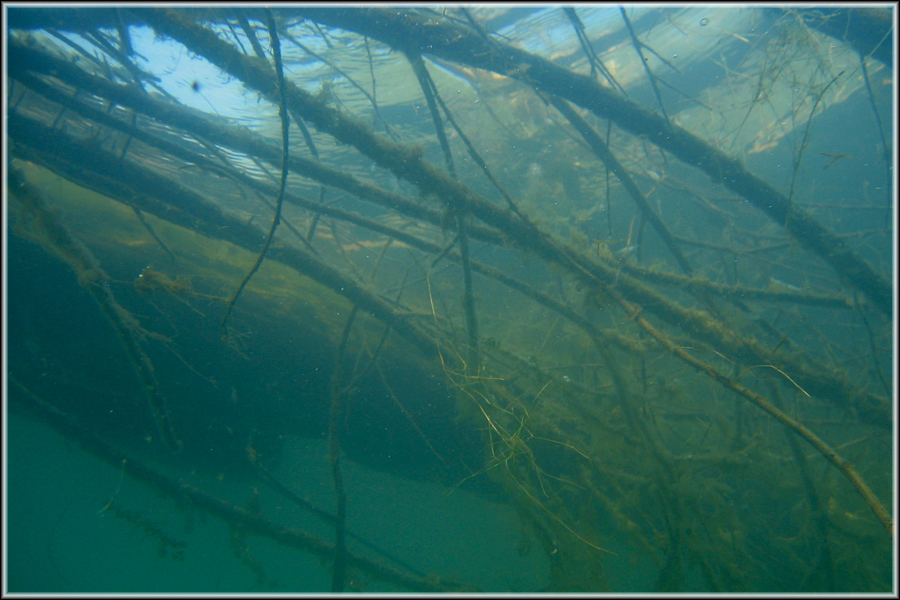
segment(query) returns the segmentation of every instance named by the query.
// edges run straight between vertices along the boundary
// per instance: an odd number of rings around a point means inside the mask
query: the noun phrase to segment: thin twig
[[[254,265],[242,281],[234,295],[228,301],[226,311],[222,321],[222,328],[226,327],[227,320],[236,301],[249,281],[261,265],[270,246],[276,229],[280,221],[289,167],[289,118],[287,104],[286,89],[276,24],[272,12],[268,8],[267,13],[270,37],[271,39],[280,96],[280,111],[283,149],[280,186],[276,203],[275,214],[264,244]]]

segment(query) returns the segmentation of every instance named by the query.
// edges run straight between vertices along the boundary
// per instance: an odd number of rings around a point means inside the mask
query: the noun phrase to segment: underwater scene
[[[895,370],[895,4],[860,7],[764,5],[181,6],[5,4],[4,593],[881,593],[896,593]]]

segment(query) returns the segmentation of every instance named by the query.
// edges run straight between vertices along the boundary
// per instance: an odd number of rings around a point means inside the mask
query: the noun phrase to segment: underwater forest
[[[4,593],[70,593],[895,593],[896,210],[894,157],[896,5],[291,5],[64,5],[5,3],[4,59]]]

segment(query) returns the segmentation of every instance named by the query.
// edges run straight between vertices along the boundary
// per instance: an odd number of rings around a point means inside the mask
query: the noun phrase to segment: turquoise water
[[[263,581],[231,546],[232,531],[222,520],[176,504],[144,484],[125,477],[119,486],[121,472],[88,454],[39,423],[13,415],[9,425],[9,511],[9,592],[158,593],[215,592],[327,592],[331,584],[330,566],[312,556],[255,535],[246,536],[251,557],[263,568]],[[345,462],[348,503],[348,530],[368,539],[383,550],[414,564],[421,570],[464,581],[487,591],[518,591],[539,589],[547,585],[548,563],[539,548],[523,556],[515,550],[524,534],[513,509],[460,491],[449,494],[435,485],[400,480]],[[327,509],[334,500],[324,442],[294,441],[290,459],[276,473],[283,482]],[[271,493],[259,483],[264,512],[291,526],[304,529],[327,540],[334,531]],[[197,484],[240,505],[248,495],[246,482],[206,477]],[[159,537],[104,508],[111,500],[157,525],[174,542],[184,547],[166,546]],[[366,591],[397,591],[391,585],[365,579]]]
[[[894,10],[663,6],[496,7],[327,10],[287,5],[270,9],[16,8],[10,11],[8,133],[5,366],[8,456],[7,571],[12,592],[395,592],[418,588],[363,569],[333,557],[340,497],[345,497],[349,551],[429,588],[506,592],[885,592],[894,584],[895,543],[883,512],[895,512],[896,326],[891,306],[896,247],[893,163],[894,67],[863,32],[827,28],[848,13],[882,29]],[[313,541],[299,550],[277,528],[306,532]],[[427,107],[435,91],[446,103],[441,112]],[[245,524],[255,519],[271,525],[265,534]],[[423,42],[422,62],[405,51]]]

